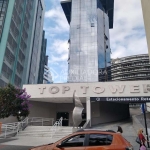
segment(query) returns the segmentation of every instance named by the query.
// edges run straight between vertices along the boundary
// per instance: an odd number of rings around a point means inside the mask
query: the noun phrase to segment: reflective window
[[[91,134],[89,140],[89,146],[95,146],[110,145],[112,143],[113,137],[112,135],[102,134]]]
[[[8,0],[0,0],[0,39],[2,35],[3,27],[4,23],[7,10],[7,8]]]
[[[82,135],[78,135],[71,137],[68,139],[62,142],[62,147],[77,147],[85,145],[84,144],[85,136],[83,133]]]

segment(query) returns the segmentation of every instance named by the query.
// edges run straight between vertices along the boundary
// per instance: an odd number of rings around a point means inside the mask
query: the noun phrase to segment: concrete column
[[[86,120],[90,120],[90,125],[89,125],[91,128],[91,104],[90,97],[86,97]]]

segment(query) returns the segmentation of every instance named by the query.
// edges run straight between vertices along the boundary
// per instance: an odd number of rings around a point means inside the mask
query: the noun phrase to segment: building
[[[129,103],[141,103],[150,102],[150,80],[145,81],[125,81],[127,82],[121,81],[107,82],[79,83],[51,84],[25,85],[23,86],[31,96],[30,100],[32,105],[30,112],[30,117],[37,117],[54,118],[55,121],[61,117],[63,117],[63,125],[69,126],[73,126],[73,122],[72,115],[74,107],[73,98],[73,94],[75,90],[77,95],[80,99],[84,108],[83,113],[86,114],[86,120],[89,120],[92,126],[102,123],[106,123],[130,118],[129,107]]]
[[[144,54],[140,55],[136,55],[125,57],[120,58],[112,59],[111,68],[111,75],[112,81],[121,81],[140,80],[150,80],[150,65],[149,58],[148,54]]]
[[[46,64],[44,67],[43,83],[44,84],[52,84],[53,83],[51,73],[49,68]]]
[[[68,67],[68,82],[98,82],[99,80],[98,70],[105,70],[109,65],[110,67],[110,47],[109,28],[113,28],[113,18],[114,0],[81,0],[83,1],[75,0],[63,0],[65,1],[61,1],[61,4],[69,24],[70,24],[69,55],[68,62],[69,66]],[[107,78],[104,80],[108,80]]]
[[[53,83],[51,74],[50,70],[48,66],[48,56],[46,56],[45,59],[44,71],[43,78],[43,84],[49,84]]]
[[[145,28],[147,40],[148,49],[149,55],[149,59],[150,57],[150,8],[149,10],[150,6],[150,1],[148,0],[141,0],[142,8],[143,12],[143,16],[144,20]]]
[[[42,42],[41,51],[40,62],[40,66],[38,76],[38,84],[42,84],[43,83],[43,79],[44,75],[43,77],[44,73],[45,67],[47,56],[46,58],[46,53],[47,39],[45,39],[45,31],[43,31]]]
[[[18,0],[1,0],[0,3],[0,10],[1,8],[0,15],[1,20],[0,23],[0,87],[1,87],[5,86],[8,82],[16,86],[20,87],[24,84],[31,83],[37,83],[37,80],[39,65],[41,47],[42,33],[43,29],[44,9],[44,0],[22,0],[24,1]]]
[[[35,21],[33,37],[33,42],[32,46],[31,57],[29,66],[29,70],[28,75],[29,73],[27,80],[28,80],[27,83],[30,84],[34,84],[38,83],[38,77],[40,65],[41,48],[42,44],[43,30],[44,17],[45,9],[44,0],[35,0],[36,6]]]

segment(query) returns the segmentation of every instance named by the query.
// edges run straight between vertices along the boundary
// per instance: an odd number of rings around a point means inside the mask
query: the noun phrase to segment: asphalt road
[[[0,150],[28,150],[33,147],[30,146],[19,146],[5,145],[0,145]]]

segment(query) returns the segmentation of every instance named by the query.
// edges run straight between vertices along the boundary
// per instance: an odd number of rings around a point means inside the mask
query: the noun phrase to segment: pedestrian
[[[139,129],[138,134],[138,135],[140,142],[140,148],[139,149],[141,150],[142,145],[143,146],[147,147],[145,145],[146,140],[147,141],[143,134],[143,129]]]
[[[123,131],[122,128],[119,126],[118,125],[117,133],[121,133],[122,135]]]
[[[140,150],[146,150],[146,148],[143,144],[140,148]]]

